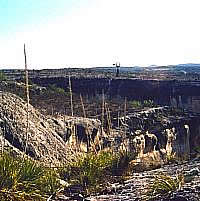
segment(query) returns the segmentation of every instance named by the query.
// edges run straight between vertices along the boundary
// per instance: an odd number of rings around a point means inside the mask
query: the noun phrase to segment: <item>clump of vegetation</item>
[[[133,100],[134,101],[130,101],[129,103],[131,107],[137,109],[141,109],[145,107],[155,107],[156,105],[153,100],[144,100],[142,103],[141,101]]]
[[[132,108],[138,109],[142,108],[142,103],[140,101],[134,100],[132,101],[129,102],[129,103]]]
[[[65,94],[65,90],[62,88],[58,87],[54,84],[50,84],[48,87],[48,90],[54,93],[59,94],[63,94],[64,95]]]
[[[40,164],[30,159],[21,158],[17,158],[8,153],[4,153],[0,158],[0,200],[9,201],[37,200],[45,200],[53,193],[57,191],[60,187],[58,176],[55,171],[44,167]]]
[[[150,200],[153,199],[154,199],[159,196],[166,196],[171,193],[176,191],[181,188],[184,182],[184,176],[181,172],[181,174],[179,174],[174,178],[168,175],[160,175],[155,177],[153,184],[149,186],[149,192],[148,190],[147,195]]]
[[[75,161],[68,164],[63,168],[60,171],[61,178],[69,181],[72,183],[79,184],[83,186],[86,190],[86,188],[91,190],[94,186],[96,189],[100,186],[98,185],[103,182],[105,178],[103,175],[109,168],[111,165],[113,158],[113,156],[111,152],[102,152],[98,154],[92,153],[85,154],[75,160]]]
[[[196,146],[195,148],[194,146],[194,151],[198,153],[200,153],[200,146]]]
[[[6,75],[2,72],[0,72],[0,81],[6,81],[7,79]]]
[[[127,169],[131,156],[126,152],[121,152],[116,154],[111,151],[101,151],[98,153],[90,152],[77,157],[77,159],[67,164],[63,167],[57,169],[53,169],[46,167],[42,166],[40,163],[27,158],[21,158],[12,156],[10,153],[3,153],[0,157],[0,200],[11,201],[15,201],[36,200],[40,201],[45,200],[49,197],[54,194],[61,189],[60,179],[65,180],[70,185],[80,185],[85,193],[97,192],[101,190],[106,187],[105,183],[112,182],[114,178],[113,176],[122,176]]]
[[[128,167],[128,163],[130,158],[128,158],[128,155],[124,154],[121,152],[120,154],[116,154],[111,151],[101,151],[98,153],[93,153],[95,152],[88,153],[79,157],[73,162],[67,165],[59,170],[60,175],[63,180],[67,180],[70,183],[79,184],[88,192],[95,192],[100,190],[102,185],[106,182],[111,181],[112,181],[112,176],[116,175],[120,175],[124,173],[122,170],[126,170],[126,167]]]
[[[143,103],[143,107],[155,107],[156,105],[153,100],[144,100]]]

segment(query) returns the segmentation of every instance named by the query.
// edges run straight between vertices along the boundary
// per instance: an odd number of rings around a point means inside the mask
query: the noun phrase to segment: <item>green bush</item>
[[[142,108],[142,103],[140,101],[134,100],[129,102],[130,106],[136,109],[138,109]]]
[[[37,162],[33,161],[30,159],[23,159],[14,157],[7,153],[4,153],[0,158],[0,200],[10,201],[33,200],[44,200],[57,190],[60,187],[58,179],[58,175],[53,170],[49,170],[41,165]]]
[[[155,107],[155,104],[153,100],[144,100],[143,103],[143,107]]]
[[[122,176],[122,175],[126,170],[127,172],[129,162],[131,158],[129,154],[126,152],[113,153],[112,151],[102,151],[97,154],[92,152],[93,153],[88,153],[83,155],[73,162],[68,164],[64,167],[59,170],[60,177],[64,180],[66,180],[70,183],[79,184],[88,192],[96,192],[100,190],[102,185],[109,181],[111,181],[115,178],[112,176]]]
[[[7,79],[6,75],[2,72],[0,72],[0,81],[6,81]]]
[[[85,154],[81,157],[80,157],[75,161],[71,163],[66,165],[61,171],[60,169],[60,174],[63,179],[67,179],[71,181],[76,183],[80,183],[81,185],[86,187],[98,185],[98,183],[102,182],[104,177],[103,176],[103,175],[108,168],[112,165],[113,157],[114,157],[112,153],[110,152],[102,152],[98,154],[93,153],[89,153]]]
[[[141,109],[145,107],[155,107],[156,105],[153,100],[145,100],[142,102],[140,101],[134,100],[129,102],[130,106],[136,109]]]
[[[64,95],[65,94],[65,90],[62,88],[58,87],[54,84],[50,84],[48,87],[49,91],[50,91],[57,94],[63,94]]]

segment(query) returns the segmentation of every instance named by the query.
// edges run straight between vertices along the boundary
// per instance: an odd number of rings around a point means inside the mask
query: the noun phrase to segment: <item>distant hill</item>
[[[146,67],[132,66],[134,67],[120,67],[120,72],[128,72],[132,73],[136,72],[153,71],[161,71],[179,73],[177,72],[190,73],[200,73],[200,64],[197,64],[189,63],[187,64],[170,65],[164,66],[159,66],[153,65]],[[115,72],[116,70],[116,68],[114,67],[95,67],[90,69],[93,70],[101,72]]]
[[[156,74],[159,75],[160,73],[165,75],[170,74],[175,74],[175,76],[183,75],[189,73],[196,74],[200,74],[200,64],[189,63],[187,64],[170,65],[164,66],[159,66],[153,65],[145,67],[135,66],[131,67],[121,66],[120,69],[120,73],[125,74],[131,73],[142,74],[151,73],[152,75]],[[103,67],[81,68],[69,68],[55,69],[57,68],[51,69],[47,69],[29,70],[29,77],[33,78],[34,77],[51,77],[68,76],[69,72],[72,76],[105,76],[105,73],[116,73],[116,67],[111,66],[109,67]],[[12,80],[13,79],[19,79],[24,76],[24,69],[7,69],[3,68],[5,69],[0,70],[0,72],[3,72],[6,76],[8,78]]]

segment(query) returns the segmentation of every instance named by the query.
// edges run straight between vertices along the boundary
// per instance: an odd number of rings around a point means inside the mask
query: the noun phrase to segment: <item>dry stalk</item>
[[[127,99],[125,96],[124,105],[124,140],[126,137],[126,119],[127,105]],[[127,153],[127,149],[125,145],[125,149]],[[130,137],[129,139],[129,144],[130,142]],[[123,142],[123,144],[124,144],[124,143]]]
[[[76,130],[77,130],[75,126],[75,123],[73,118],[74,114],[73,107],[73,97],[72,90],[71,77],[69,73],[68,80],[69,87],[70,99],[70,104],[71,110],[72,122],[71,126],[72,134],[72,140],[71,149],[72,151],[75,147],[75,149],[77,153],[76,145],[77,145]],[[73,141],[74,139],[75,141],[75,142]]]
[[[83,101],[82,95],[80,93],[80,98],[82,107],[83,113],[84,118],[86,118],[86,113]]]
[[[118,123],[118,129],[120,129],[120,107],[119,105],[118,111],[118,115],[117,119]]]
[[[91,144],[93,148],[95,153],[97,153],[97,151],[94,143],[92,142],[91,137],[91,135],[89,139],[89,132],[88,123],[86,124],[86,128],[87,142],[87,153],[89,150],[89,145]],[[82,95],[80,93],[80,98],[83,111],[84,118],[88,118],[86,116],[86,113],[83,101]],[[100,147],[100,142],[99,145]]]
[[[74,116],[73,109],[73,99],[72,90],[71,81],[71,77],[69,74],[69,84],[70,98],[71,112],[71,116],[73,117]]]
[[[107,119],[108,125],[108,133],[111,134],[111,122],[110,111],[107,103],[105,103],[105,107]]]
[[[126,135],[126,118],[127,104],[127,98],[125,96],[124,107],[124,125],[125,123],[124,128],[124,132]]]
[[[27,61],[26,54],[25,43],[24,45],[24,50],[25,66],[25,75],[26,83],[25,81],[26,87],[26,100],[27,104],[26,111],[26,118],[27,116],[26,123],[26,132],[25,147],[24,154],[26,154],[29,137],[28,135],[29,125],[29,89],[28,78],[28,74]]]
[[[86,113],[83,101],[82,95],[80,93],[80,99],[83,112],[83,117],[86,118]],[[89,150],[89,142],[90,144],[89,139],[89,135],[88,128],[88,124],[86,124],[86,128],[87,142],[87,153]]]
[[[102,123],[102,133],[103,133],[104,119],[104,114],[105,102],[105,98],[104,91],[102,91],[102,121],[101,119]]]
[[[120,125],[120,110],[121,110],[119,105],[118,112],[118,126],[120,137],[122,134],[122,129]],[[123,151],[123,146],[124,148],[127,152],[126,146],[124,142],[125,136],[123,136],[122,141],[122,145],[123,145],[122,149]]]
[[[1,146],[2,149],[1,151],[3,156],[4,151],[5,141],[5,119],[3,123],[4,123],[4,126],[2,130],[2,143],[1,141],[2,147]],[[3,102],[4,96],[2,92],[1,96],[2,94],[2,104],[1,102],[2,108],[2,113],[3,115],[4,105],[4,100]]]

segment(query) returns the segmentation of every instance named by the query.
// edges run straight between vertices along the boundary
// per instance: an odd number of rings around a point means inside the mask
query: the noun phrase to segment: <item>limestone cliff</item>
[[[196,114],[189,113],[182,111],[178,111],[173,108],[167,107],[158,107],[144,110],[140,112],[129,114],[125,117],[121,117],[118,121],[116,120],[113,124],[113,126],[119,129],[118,125],[120,121],[120,129],[124,134],[124,138],[128,139],[127,148],[128,146],[129,151],[136,153],[136,157],[139,161],[143,158],[149,156],[154,157],[158,160],[166,161],[166,159],[172,157],[184,159],[188,159],[192,150],[193,152],[195,147],[200,146],[200,141],[196,140],[200,137],[199,127],[200,129],[200,115]]]

